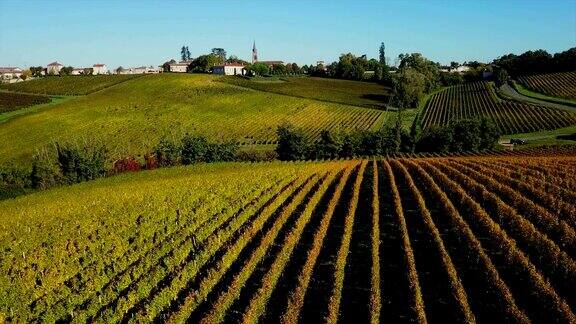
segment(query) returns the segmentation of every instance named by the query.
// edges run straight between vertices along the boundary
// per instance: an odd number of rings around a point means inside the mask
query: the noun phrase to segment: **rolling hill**
[[[312,136],[318,136],[322,129],[378,129],[384,122],[387,115],[384,111],[302,98],[293,97],[239,87],[216,81],[216,77],[210,75],[172,74],[161,74],[140,77],[116,84],[103,90],[57,104],[47,109],[14,118],[0,125],[0,137],[11,139],[0,143],[0,163],[12,160],[21,161],[28,158],[37,150],[55,141],[68,142],[98,141],[106,144],[113,157],[142,154],[150,150],[164,136],[174,136],[179,138],[186,132],[201,134],[216,140],[233,140],[243,144],[272,144],[276,138],[276,127],[282,123],[289,122],[304,129]],[[72,91],[60,84],[59,93]]]
[[[96,75],[94,76],[58,76],[46,77],[24,82],[9,84],[0,84],[0,89],[16,92],[30,93],[50,95],[85,95],[111,86],[126,81],[142,76],[140,75]]]

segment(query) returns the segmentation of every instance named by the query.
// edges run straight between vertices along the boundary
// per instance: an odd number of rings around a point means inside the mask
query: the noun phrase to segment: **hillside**
[[[111,86],[125,81],[140,77],[140,75],[96,75],[94,76],[58,76],[39,78],[31,81],[8,84],[0,84],[0,89],[18,92],[52,95],[85,95]]]
[[[325,78],[311,77],[289,77],[273,78],[271,81],[266,78],[255,78],[249,79],[233,76],[227,76],[218,80],[227,83],[249,88],[292,96],[345,104],[371,108],[384,109],[389,98],[390,89],[375,83]]]
[[[575,298],[572,289],[576,284],[575,183],[576,157],[517,157],[488,157],[361,160],[315,163],[210,164],[135,173],[52,190],[0,202],[0,247],[3,251],[0,266],[0,314],[15,322],[44,321],[146,322],[150,321],[233,322],[323,322],[325,318],[347,322],[397,322],[401,320],[439,322],[545,322],[551,318],[563,322],[574,321]]]
[[[0,91],[0,114],[20,109],[26,107],[47,103],[51,101],[50,97],[38,95],[34,95],[17,93],[6,92]]]
[[[450,87],[432,96],[428,102],[421,120],[423,129],[435,125],[446,125],[456,119],[486,117],[493,121],[503,134],[525,133],[556,129],[576,124],[576,114],[563,110],[511,101],[498,98],[491,84],[484,82],[476,82]]]
[[[549,96],[576,100],[576,72],[564,72],[562,73],[553,73],[519,77],[519,82],[528,89]]]
[[[106,144],[114,157],[148,152],[164,136],[172,135],[179,138],[186,132],[202,134],[216,140],[232,140],[248,144],[274,143],[277,126],[286,121],[304,129],[314,137],[323,129],[360,129],[379,128],[387,117],[383,111],[286,96],[238,87],[214,81],[216,77],[209,75],[171,74],[146,76],[123,82],[107,89],[55,105],[47,109],[18,117],[0,125],[0,137],[13,139],[0,142],[0,162],[30,157],[36,150],[54,142],[80,142],[88,140],[100,141]]]

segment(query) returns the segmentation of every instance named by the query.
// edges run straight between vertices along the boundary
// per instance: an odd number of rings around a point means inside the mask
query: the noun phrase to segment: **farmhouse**
[[[0,67],[0,79],[4,81],[4,80],[8,80],[15,79],[20,77],[22,73],[22,69],[15,67]]]
[[[108,70],[106,64],[94,64],[92,68],[93,69],[93,73],[94,75],[103,74],[107,74],[108,72]]]
[[[213,67],[213,74],[222,75],[244,75],[246,72],[245,67],[243,64],[237,63],[225,63],[225,64]]]
[[[173,63],[169,64],[170,72],[181,73],[186,73],[187,71],[187,69],[190,63],[188,62],[182,62],[178,63]]]
[[[47,65],[46,73],[49,74],[59,74],[60,71],[63,67],[63,65],[56,61]]]

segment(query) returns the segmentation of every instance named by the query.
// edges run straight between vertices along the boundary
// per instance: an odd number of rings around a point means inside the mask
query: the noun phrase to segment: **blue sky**
[[[252,40],[256,40],[260,59],[310,64],[318,60],[333,61],[342,53],[366,54],[370,57],[377,57],[380,42],[385,41],[388,56],[393,60],[399,53],[420,52],[430,59],[444,63],[473,60],[488,61],[506,53],[520,53],[529,49],[545,49],[552,53],[576,46],[576,1],[529,0],[483,1],[464,0],[456,1],[106,1],[95,0],[59,1],[24,1],[0,0],[0,66],[17,66],[44,65],[55,60],[74,66],[87,66],[96,63],[106,63],[111,69],[120,66],[158,65],[171,58],[178,59],[180,46],[188,45],[193,57],[207,52],[213,47],[224,47],[227,52],[248,60],[251,53]]]

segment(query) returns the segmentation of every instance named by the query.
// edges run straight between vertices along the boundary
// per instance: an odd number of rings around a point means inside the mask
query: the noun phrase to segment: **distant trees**
[[[36,66],[38,67],[30,67],[29,69],[31,72],[32,76],[37,77],[41,77],[44,70],[45,69],[41,66]]]
[[[169,61],[165,62],[162,64],[162,68],[163,72],[170,72],[170,64],[178,63],[175,61],[177,60],[172,59]]]
[[[528,51],[519,55],[511,54],[504,55],[501,57],[493,61],[494,64],[506,70],[511,76],[516,77],[522,75],[556,72],[564,72],[576,70],[576,47],[552,55],[543,49],[532,51]]]
[[[82,72],[83,75],[92,75],[93,73],[93,68],[84,68]]]
[[[387,65],[385,53],[385,44],[382,42],[379,49],[379,63],[384,66],[385,65]]]
[[[214,66],[220,64],[224,63],[218,55],[212,54],[205,54],[207,55],[202,55],[193,60],[189,66],[189,71],[196,72],[205,73],[209,73]]]
[[[225,62],[226,60],[226,55],[227,55],[226,51],[222,48],[212,48],[211,53],[219,57],[221,62]]]
[[[270,69],[267,64],[257,62],[257,63],[252,64],[245,67],[247,71],[251,72],[252,74],[261,76],[263,75],[267,75],[270,73]]]
[[[416,143],[416,152],[460,152],[484,150],[493,148],[498,140],[500,133],[495,125],[489,119],[484,118],[480,119],[467,119],[459,120],[443,127],[431,127],[425,130]]]
[[[59,75],[64,76],[70,75],[73,70],[73,67],[69,66],[67,67],[62,67],[59,72]]]
[[[182,46],[180,53],[181,59],[183,61],[189,61],[191,59],[191,55],[189,50],[188,47],[189,46]]]
[[[29,70],[25,70],[21,73],[20,77],[21,79],[25,81],[25,80],[31,76],[32,76],[32,72]]]
[[[509,78],[509,76],[506,70],[498,67],[498,68],[495,69],[493,73],[493,79],[497,87],[500,87],[508,82]]]

